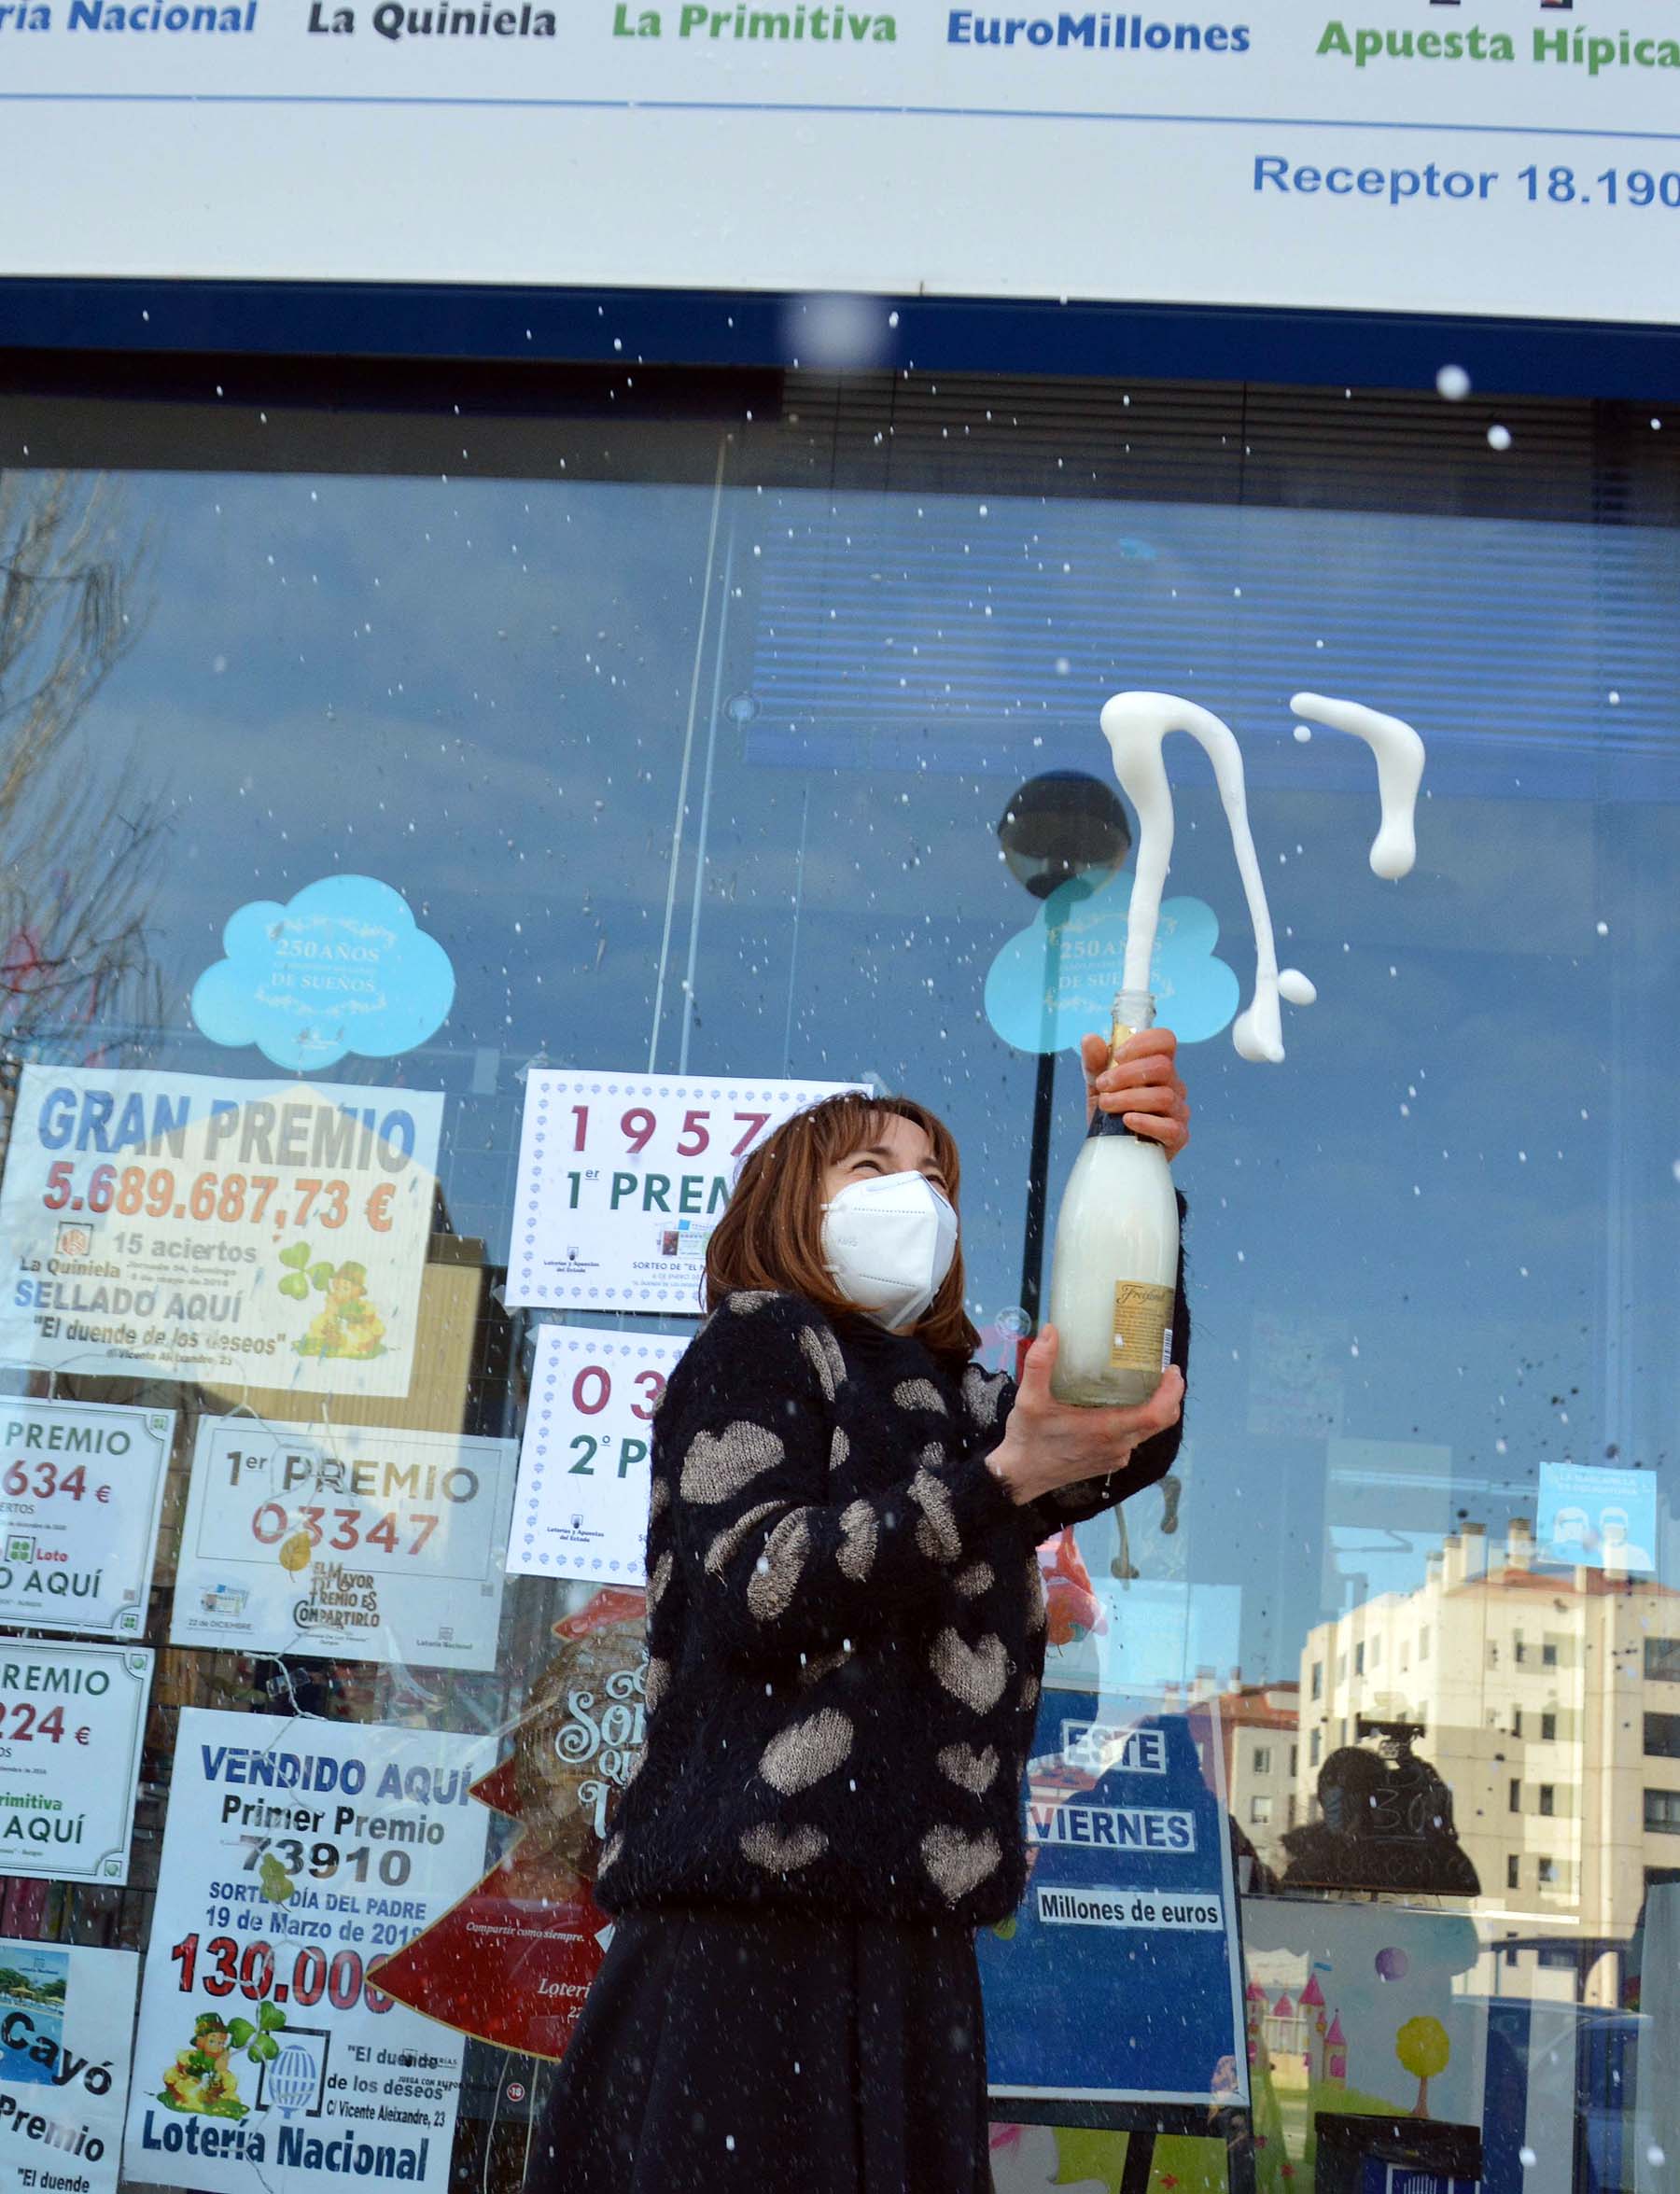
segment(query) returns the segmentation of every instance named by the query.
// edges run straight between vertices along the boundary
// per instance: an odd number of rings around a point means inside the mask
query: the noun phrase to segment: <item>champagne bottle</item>
[[[1136,1404],[1152,1396],[1170,1356],[1179,1246],[1178,1209],[1166,1155],[1159,1143],[1134,1136],[1118,1115],[1097,1110],[1062,1198],[1056,1229],[1050,1293],[1050,1320],[1057,1329],[1060,1346],[1051,1390],[1063,1403],[1093,1408]],[[1148,992],[1122,992],[1114,1001],[1111,1060],[1134,1031],[1153,1025],[1155,1001]]]

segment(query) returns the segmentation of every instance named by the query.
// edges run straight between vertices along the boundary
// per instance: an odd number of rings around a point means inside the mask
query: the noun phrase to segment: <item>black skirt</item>
[[[715,1909],[631,1912],[622,1917],[555,2080],[532,2156],[531,2184],[559,2194],[991,2194],[982,2006],[972,1930],[917,1922]]]

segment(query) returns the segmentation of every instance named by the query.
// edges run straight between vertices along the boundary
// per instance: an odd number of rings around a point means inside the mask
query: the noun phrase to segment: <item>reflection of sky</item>
[[[1428,1555],[1441,1548],[1443,1534],[1390,1530],[1381,1526],[1351,1527],[1332,1522],[1326,1525],[1325,1572],[1322,1589],[1325,1606],[1337,1614],[1368,1603],[1383,1594],[1403,1594],[1414,1588],[1422,1576]]]
[[[1128,666],[1234,712],[1253,759],[1252,807],[1285,955],[1317,980],[1321,1003],[1292,1020],[1282,1069],[1243,1067],[1224,1038],[1187,1054],[1197,1140],[1184,1168],[1196,1317],[1196,1582],[1239,1592],[1244,1670],[1284,1676],[1342,1555],[1326,1547],[1326,1434],[1445,1447],[1461,1507],[1493,1530],[1533,1508],[1538,1457],[1659,1461],[1673,1420],[1673,1027],[1675,817],[1598,746],[1605,690],[1655,673],[1613,652],[1673,603],[1676,551],[1667,536],[1537,525],[1450,523],[1248,509],[1189,512],[1153,564],[1107,657],[1055,673],[1069,704],[1026,721],[1009,680],[1040,640],[988,654],[1014,569],[1054,620],[1058,566],[1088,549],[1094,506],[991,501],[992,564],[963,625],[916,631],[914,699],[943,770],[883,745],[890,768],[812,766],[773,746],[775,694],[744,729],[723,711],[706,773],[711,697],[744,690],[763,667],[777,530],[834,528],[826,495],[739,493],[725,508],[732,627],[720,663],[705,653],[684,857],[676,874],[660,1064],[679,1056],[700,800],[707,790],[707,862],[695,931],[691,1071],[875,1073],[944,1109],[963,1143],[972,1288],[985,1317],[1015,1301],[1033,1064],[993,1035],[980,1006],[986,968],[1031,912],[998,859],[993,829],[1011,778],[1039,767],[1103,767],[1095,709]],[[617,1066],[648,1058],[711,497],[704,489],[638,484],[135,476],[128,503],[153,543],[153,607],[140,644],[98,697],[76,767],[111,767],[133,739],[174,824],[156,939],[173,1013],[167,1057],[200,1070],[250,1071],[255,1055],[216,1052],[189,1030],[184,1000],[232,907],[347,868],[398,886],[455,963],[458,996],[435,1048],[358,1078],[441,1083],[451,1094],[446,1188],[457,1223],[504,1256],[521,1062]],[[1291,743],[1281,696],[1303,677],[1394,708],[1464,697],[1421,817],[1419,869],[1403,887],[1378,885],[1365,864],[1376,808],[1362,751]],[[1247,982],[1241,896],[1204,764],[1186,755],[1172,887],[1207,901]],[[1253,1339],[1275,1316],[1323,1339],[1306,1405],[1281,1408]],[[958,555],[971,506],[922,497],[936,543]],[[1054,1181],[1073,1157],[1081,1108],[1064,1073]],[[1448,567],[1451,623],[1433,594],[1395,586],[1407,556],[1414,573]],[[856,601],[838,548],[799,580]],[[1197,622],[1170,623],[1171,586],[1195,591]],[[1312,611],[1325,589],[1336,596],[1325,649]],[[835,720],[859,720],[834,665]],[[1069,620],[1093,623],[1088,587]]]

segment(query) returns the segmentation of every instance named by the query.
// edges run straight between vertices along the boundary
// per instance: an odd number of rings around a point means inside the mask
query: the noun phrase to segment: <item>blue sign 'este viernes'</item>
[[[1043,1695],[1023,1796],[1030,1873],[1015,1919],[979,1935],[991,2096],[1001,2117],[1007,2101],[1225,2106],[1248,2103],[1248,2071],[1229,1833],[1223,1801],[1206,1783],[1189,1720],[1141,1700],[1048,1688]],[[1218,1747],[1217,1722],[1205,1709],[1211,1745]]]

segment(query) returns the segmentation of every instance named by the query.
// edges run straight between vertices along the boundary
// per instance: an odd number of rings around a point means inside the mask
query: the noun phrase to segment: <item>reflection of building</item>
[[[1481,1880],[1477,1911],[1495,1924],[1482,1985],[1488,1991],[1615,2001],[1621,1947],[1633,1932],[1649,1880],[1680,1878],[1680,1593],[1612,1569],[1534,1567],[1532,1530],[1519,1519],[1491,1569],[1482,1528],[1468,1525],[1430,1557],[1424,1584],[1409,1594],[1384,1594],[1310,1631],[1303,1646],[1298,1800],[1302,1815],[1317,1811],[1320,1767],[1342,1746],[1378,1747],[1401,1725],[1450,1789],[1456,1835]]]
[[[1234,1670],[1230,1686],[1215,1695],[1207,1677],[1199,1681],[1192,1693],[1189,1716],[1200,1756],[1204,1754],[1209,1716],[1201,1703],[1212,1696],[1216,1702],[1229,1814],[1267,1866],[1274,1866],[1280,1836],[1295,1824],[1299,1805],[1298,1725],[1299,1687],[1291,1682],[1245,1685]]]

